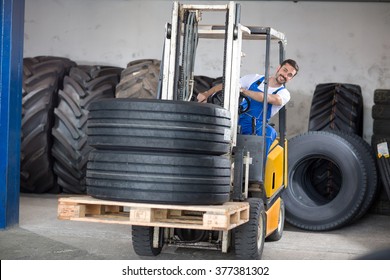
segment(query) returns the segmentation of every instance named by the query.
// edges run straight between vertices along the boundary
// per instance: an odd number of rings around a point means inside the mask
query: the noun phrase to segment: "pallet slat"
[[[102,200],[86,196],[78,196],[76,197],[62,197],[58,199],[58,219],[63,220],[69,220],[89,222],[135,225],[143,226],[196,229],[213,230],[229,230],[248,221],[249,217],[249,204],[246,202],[228,202],[222,205],[176,205],[154,204],[125,202]]]

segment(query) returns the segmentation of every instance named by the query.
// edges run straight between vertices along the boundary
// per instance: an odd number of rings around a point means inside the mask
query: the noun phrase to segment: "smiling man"
[[[264,90],[265,82],[264,84],[265,75],[251,74],[241,77],[240,82],[241,86],[240,90],[242,94],[248,97],[249,101],[249,107],[246,112],[241,114],[239,118],[239,125],[241,128],[240,134],[255,134],[261,136],[262,134],[263,110]],[[291,59],[287,59],[279,65],[274,75],[269,77],[268,85],[267,108],[267,113],[266,122],[280,110],[290,99],[290,93],[284,86],[284,84],[290,81],[299,72],[299,67],[295,61]],[[206,102],[208,97],[222,89],[222,84],[219,84],[205,92],[198,94],[197,98],[198,102]],[[266,129],[267,152],[269,147],[277,135],[275,130],[267,124]],[[248,108],[248,102],[244,98],[242,105],[243,108]]]

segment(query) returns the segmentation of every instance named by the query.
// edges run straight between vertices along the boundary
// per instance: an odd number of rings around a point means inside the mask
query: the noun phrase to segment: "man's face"
[[[296,72],[295,68],[291,66],[291,65],[287,63],[282,66],[279,66],[275,75],[276,81],[281,84],[287,83],[289,81],[295,76]]]

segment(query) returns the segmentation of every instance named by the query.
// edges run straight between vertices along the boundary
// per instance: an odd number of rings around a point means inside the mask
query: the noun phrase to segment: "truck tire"
[[[376,155],[376,160],[378,168],[378,171],[380,175],[380,180],[385,191],[387,195],[388,200],[390,200],[390,157],[386,157],[385,155],[381,155],[381,152],[378,147],[378,144],[386,146],[387,144],[387,149],[390,149],[390,136],[373,135],[372,138],[372,146]]]
[[[230,116],[228,111],[215,105],[192,102],[142,99],[114,99],[95,102],[91,104],[88,122],[88,142],[90,146],[100,149],[119,150],[141,150],[222,155],[227,153],[230,148]]]
[[[171,204],[196,204],[200,205],[215,204],[221,204],[229,200],[230,184],[230,160],[223,156],[207,156],[167,153],[145,152],[115,151],[93,150],[90,154],[87,169],[87,194],[100,199]]]
[[[309,119],[309,131],[339,130],[356,134],[362,137],[363,129],[363,100],[360,86],[351,84],[327,83],[317,85],[313,96]]]
[[[264,246],[265,237],[266,229],[266,215],[263,200],[259,198],[247,198],[250,206],[250,212],[249,221],[233,229],[234,233],[234,244],[236,257],[240,259],[250,260],[254,260],[261,259],[262,254]]]
[[[163,246],[159,244],[158,248],[154,248],[153,245],[153,235],[154,229],[153,227],[139,226],[132,226],[132,240],[133,248],[136,254],[140,256],[156,256],[160,254]],[[163,231],[160,227],[159,230],[160,243],[161,243],[163,236]]]
[[[355,216],[359,213],[365,197],[367,188],[367,169],[360,153],[351,143],[344,138],[334,133],[321,131],[311,131],[293,138],[289,141],[288,170],[288,187],[282,194],[286,208],[286,220],[291,224],[302,229],[316,231],[330,230],[338,228],[345,225],[353,220]],[[329,199],[320,194],[313,183],[312,175],[310,171],[319,159],[332,163],[336,168],[342,179],[338,193]]]
[[[115,88],[119,80],[121,68],[98,66],[78,66],[71,69],[69,75],[64,78],[64,88],[59,93],[59,101],[58,106],[54,109],[55,119],[54,125],[52,132],[54,138],[52,152],[54,159],[54,171],[57,176],[57,182],[64,193],[86,193],[85,178],[86,167],[89,152],[92,148],[87,143],[87,136],[86,132],[87,126],[88,109],[91,102],[105,98],[114,98]]]
[[[375,104],[372,108],[372,118],[375,119],[381,119],[390,120],[390,105],[379,104]],[[389,122],[390,124],[390,121]]]
[[[127,68],[122,72],[119,84],[117,84],[115,98],[135,98],[152,99],[156,99],[157,95],[157,89],[159,80],[160,68],[160,61],[151,59],[141,59],[143,60],[138,60],[128,63]]]
[[[65,74],[69,71],[70,67],[76,65],[73,61],[65,58],[40,56],[32,58],[24,58],[23,63],[22,111],[21,144],[21,168],[20,187],[22,192],[37,193],[58,193],[59,189],[55,182],[55,176],[53,172],[53,160],[51,152],[52,141],[51,136],[51,130],[53,123],[53,110],[57,100],[58,89],[62,87],[62,80]]]

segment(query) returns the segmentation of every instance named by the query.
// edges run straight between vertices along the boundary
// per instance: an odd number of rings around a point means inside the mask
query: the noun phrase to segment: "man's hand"
[[[207,101],[206,93],[199,93],[197,96],[197,98],[198,102],[202,103],[206,103]]]

